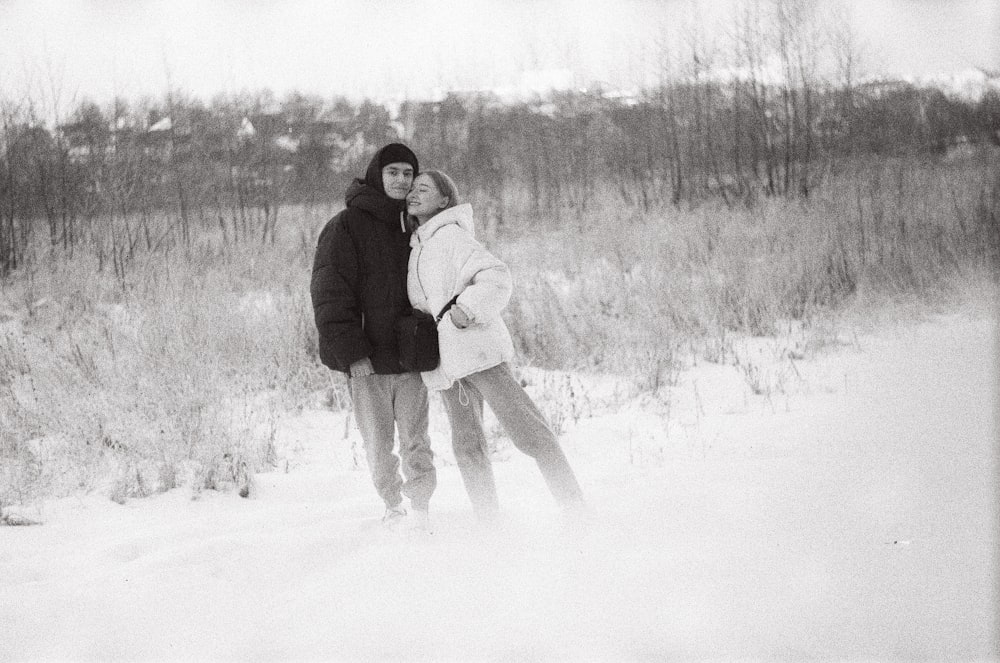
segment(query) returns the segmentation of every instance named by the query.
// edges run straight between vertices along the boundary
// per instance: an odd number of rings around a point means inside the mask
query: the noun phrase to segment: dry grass
[[[775,335],[789,320],[820,327],[848,302],[911,299],[923,305],[949,300],[968,283],[980,280],[995,281],[1000,274],[1000,161],[995,154],[983,163],[937,166],[903,163],[879,163],[832,183],[808,202],[768,200],[753,209],[706,207],[690,210],[671,208],[648,214],[606,206],[602,220],[591,220],[586,231],[525,232],[515,241],[494,240],[494,249],[511,264],[516,283],[514,300],[508,312],[520,351],[535,364],[555,368],[624,372],[639,371],[648,386],[661,384],[682,351],[693,347],[707,359],[727,362],[725,334]]]
[[[232,487],[251,493],[253,473],[273,462],[273,435],[279,418],[305,405],[343,406],[343,381],[318,364],[308,285],[314,241],[323,220],[313,214],[285,212],[276,245],[232,244],[205,230],[195,247],[137,254],[111,268],[106,260],[108,240],[97,236],[70,259],[40,260],[0,284],[0,516],[4,505],[80,490],[98,490],[119,501],[186,484],[196,490]],[[517,209],[507,210],[503,235],[485,214],[481,220],[487,245],[512,266],[516,294],[506,314],[524,363],[548,368],[581,369],[631,376],[636,391],[671,386],[684,362],[706,360],[739,366],[754,389],[777,391],[787,376],[766,376],[733,349],[732,335],[775,335],[794,321],[810,340],[794,352],[806,355],[836,336],[837,312],[849,301],[946,302],[959,283],[996,283],[1000,259],[1000,178],[995,155],[963,164],[879,163],[827,184],[808,204],[773,199],[752,209],[670,208],[643,213],[622,207],[610,196],[555,228],[537,231]],[[560,427],[580,416],[572,382],[540,384],[539,400]]]
[[[206,251],[189,255],[145,255],[132,262],[124,279],[95,269],[92,255],[43,266],[4,287],[8,317],[0,342],[0,452],[6,461],[0,500],[13,503],[40,494],[58,494],[79,489],[99,489],[119,502],[186,483],[204,489],[232,485],[249,492],[249,477],[271,461],[276,416],[299,405],[329,377],[312,359],[315,342],[308,300],[308,266],[306,260],[282,259],[257,247],[238,247],[222,255]]]

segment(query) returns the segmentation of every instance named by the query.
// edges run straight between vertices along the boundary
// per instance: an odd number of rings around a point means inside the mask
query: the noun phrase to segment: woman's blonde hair
[[[444,209],[450,208],[460,204],[457,188],[454,182],[448,175],[441,171],[437,170],[427,170],[421,172],[420,175],[426,175],[431,178],[441,195],[448,198],[448,203]]]
[[[436,213],[460,204],[456,185],[452,179],[446,174],[438,170],[426,170],[419,173],[418,177],[425,175],[431,178],[435,186],[441,195],[447,197],[448,201],[445,207]],[[419,224],[419,220],[412,215],[407,214],[406,218],[408,227],[412,232]]]

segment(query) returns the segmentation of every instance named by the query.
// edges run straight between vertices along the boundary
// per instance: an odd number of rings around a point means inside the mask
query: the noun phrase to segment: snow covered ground
[[[632,395],[612,408],[613,380],[567,376],[582,404],[561,422],[563,443],[592,505],[592,521],[580,529],[562,521],[531,462],[503,445],[494,461],[507,521],[500,532],[475,528],[438,411],[433,426],[441,468],[432,510],[436,531],[429,537],[385,532],[366,470],[354,468],[354,431],[339,414],[313,410],[285,423],[279,434],[280,468],[258,476],[253,498],[183,489],[119,506],[106,498],[80,497],[41,505],[42,526],[0,528],[0,660],[422,660],[905,659],[998,659],[998,329],[988,315],[953,315],[907,326],[884,326],[813,358],[761,346],[741,346],[738,364],[701,364],[684,371],[657,394]]]

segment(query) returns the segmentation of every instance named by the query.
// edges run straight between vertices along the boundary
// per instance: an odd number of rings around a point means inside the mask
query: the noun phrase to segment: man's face
[[[391,199],[401,200],[405,199],[410,189],[414,176],[414,169],[411,164],[403,162],[396,162],[384,166],[382,170],[382,176],[383,186],[386,193]]]

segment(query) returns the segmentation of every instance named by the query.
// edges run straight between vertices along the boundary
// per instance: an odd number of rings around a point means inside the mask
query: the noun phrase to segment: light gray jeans
[[[574,474],[554,434],[542,414],[514,376],[508,363],[501,364],[463,378],[441,393],[451,425],[453,450],[474,511],[481,520],[495,519],[498,509],[497,492],[482,421],[484,399],[517,449],[534,458],[552,494],[561,506],[570,506],[582,503],[582,493]]]
[[[399,506],[403,495],[409,498],[414,509],[427,510],[430,498],[436,487],[436,474],[428,431],[428,393],[418,372],[393,375],[372,375],[350,378],[349,387],[357,424],[364,444],[367,460],[375,488],[387,507]],[[400,441],[398,457],[394,452],[396,427]],[[399,474],[400,456],[402,460],[403,479]]]

